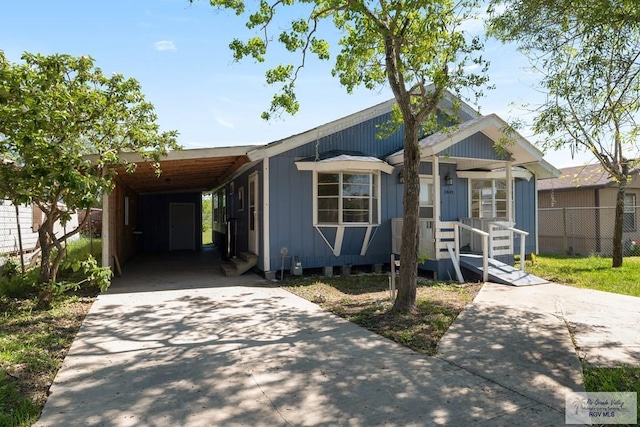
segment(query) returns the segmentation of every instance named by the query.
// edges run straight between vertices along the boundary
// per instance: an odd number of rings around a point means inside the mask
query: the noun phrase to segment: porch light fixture
[[[445,173],[444,181],[446,186],[452,186],[453,184],[453,180],[449,171],[447,171],[446,175]]]

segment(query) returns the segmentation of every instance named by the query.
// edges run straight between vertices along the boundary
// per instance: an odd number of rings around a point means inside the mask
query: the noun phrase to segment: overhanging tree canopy
[[[145,101],[138,82],[118,74],[105,76],[89,56],[75,57],[59,54],[47,56],[24,53],[21,62],[11,63],[0,50],[0,153],[10,161],[0,163],[0,195],[10,199],[16,204],[34,203],[47,215],[39,231],[39,242],[42,252],[40,282],[54,282],[65,251],[61,243],[80,229],[69,230],[64,236],[56,236],[53,230],[56,222],[66,223],[74,211],[94,206],[103,194],[111,190],[115,168],[120,162],[118,155],[123,152],[139,152],[145,159],[157,162],[168,149],[178,149],[176,131],[160,132],[152,105]],[[85,154],[96,154],[94,162],[83,159]],[[58,250],[55,259],[50,260],[53,248]]]
[[[539,106],[533,125],[536,132],[544,136],[544,147],[555,149],[569,146],[573,151],[589,151],[618,184],[613,241],[613,267],[621,266],[623,259],[622,234],[625,190],[631,178],[630,173],[639,160],[640,152],[638,119],[640,115],[640,3],[634,0],[611,1],[607,0],[582,1],[578,0],[497,0],[492,3],[492,11],[488,26],[492,35],[505,42],[516,42],[542,77],[540,86],[548,94],[545,103]]]
[[[261,62],[265,60],[269,47],[278,44],[289,52],[298,54],[296,62],[278,65],[266,72],[266,82],[281,86],[274,96],[269,110],[262,115],[267,119],[283,112],[293,114],[300,108],[295,93],[296,78],[311,54],[322,60],[330,59],[331,48],[328,40],[319,36],[320,25],[326,24],[334,27],[341,35],[332,73],[350,93],[358,86],[373,89],[389,84],[397,101],[396,122],[404,125],[404,206],[399,293],[394,306],[395,311],[412,310],[415,306],[418,256],[419,177],[420,151],[418,139],[421,127],[435,127],[437,106],[447,90],[458,96],[463,89],[468,88],[474,99],[480,95],[480,88],[488,81],[485,75],[487,64],[479,54],[482,47],[480,39],[464,33],[464,23],[476,15],[480,2],[475,0],[411,0],[360,1],[352,0],[280,0],[253,2],[238,0],[210,0],[211,6],[233,10],[238,16],[246,13],[247,27],[257,33],[246,40],[236,38],[230,43],[236,61],[249,57]]]

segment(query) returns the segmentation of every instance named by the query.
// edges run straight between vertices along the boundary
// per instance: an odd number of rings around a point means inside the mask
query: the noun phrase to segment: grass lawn
[[[30,426],[36,422],[48,395],[49,388],[81,324],[98,292],[97,288],[89,287],[74,293],[67,293],[55,298],[49,310],[36,310],[38,289],[34,286],[37,270],[27,274],[24,278],[17,275],[10,279],[2,277],[0,281],[0,362],[0,426]],[[69,259],[86,259],[89,253],[100,260],[101,244],[100,239],[93,239],[93,243],[86,237],[68,244]],[[60,272],[59,279],[72,282],[83,280],[80,274],[68,270]]]
[[[66,295],[55,300],[52,309],[45,311],[34,311],[37,297],[15,298],[0,297],[0,342],[0,426],[30,426],[37,420],[48,395],[48,390],[79,328],[95,297],[90,296]]]
[[[202,245],[205,245],[210,244],[213,242],[212,231],[210,230],[208,231],[203,231],[202,234]]]
[[[541,255],[536,257],[535,262],[527,261],[525,265],[526,271],[533,274],[551,281],[572,286],[622,294],[640,297],[640,257],[628,257],[624,258],[622,267],[615,269],[611,268],[611,258],[594,256],[586,257],[565,257],[554,255]]]

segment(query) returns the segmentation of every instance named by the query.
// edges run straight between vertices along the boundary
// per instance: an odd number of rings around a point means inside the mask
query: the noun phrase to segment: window
[[[635,194],[625,194],[624,204],[623,219],[623,231],[636,231],[635,210],[636,202],[636,198]]]
[[[244,187],[239,187],[238,192],[238,196],[237,194],[238,200],[238,206],[237,210],[239,211],[243,211],[244,209]]]
[[[346,172],[339,172],[323,173],[317,172],[317,190],[316,211],[318,224],[375,224],[379,223],[378,214],[378,196],[379,192],[378,175],[374,173]]]
[[[471,180],[471,217],[476,218],[507,218],[507,195],[506,180],[491,179],[489,180]]]
[[[219,192],[213,194],[213,222],[216,224],[223,224],[226,220],[225,216],[226,200],[224,190],[220,190]],[[218,229],[222,229],[222,227],[218,227]]]
[[[430,176],[426,176],[420,175],[420,193],[419,197],[420,211],[419,218],[433,218],[433,178]]]

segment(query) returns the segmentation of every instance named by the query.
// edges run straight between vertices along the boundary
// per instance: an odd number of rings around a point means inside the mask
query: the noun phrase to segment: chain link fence
[[[615,213],[615,207],[604,207],[596,208],[591,207],[587,208],[544,208],[539,210],[539,252],[544,253],[575,255],[585,255],[596,254],[604,256],[611,256],[613,252],[613,236]],[[625,256],[640,255],[640,225],[638,219],[639,206],[630,207],[625,207],[623,226],[623,248]]]

